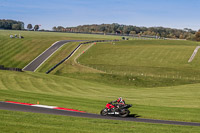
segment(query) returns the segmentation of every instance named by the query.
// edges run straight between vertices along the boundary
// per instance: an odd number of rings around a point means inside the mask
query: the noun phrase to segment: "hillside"
[[[94,45],[77,59],[77,56],[83,52],[89,45],[84,45],[73,57],[53,71],[52,74],[61,75],[76,78],[90,80],[103,83],[111,84],[116,86],[123,86],[130,87],[128,86],[145,87],[172,86],[178,85],[198,83],[200,78],[199,75],[200,72],[198,62],[199,58],[198,53],[192,62],[188,64],[188,60],[192,54],[195,48],[199,43],[188,41],[157,40],[136,40],[132,41],[125,41],[112,43],[98,43]],[[51,62],[55,62],[56,58],[48,60]],[[54,55],[59,58],[61,54]],[[43,65],[40,69],[44,69]],[[77,62],[74,61],[76,57]],[[63,50],[64,53],[67,50]],[[59,62],[60,59],[56,61]],[[46,65],[50,63],[46,63]]]
[[[104,107],[107,102],[114,100],[121,95],[128,103],[134,106],[129,110],[134,114],[142,118],[147,118],[195,122],[200,122],[200,117],[199,113],[200,109],[199,97],[200,93],[199,89],[200,79],[199,74],[200,74],[198,62],[199,58],[199,52],[191,63],[187,62],[193,51],[199,43],[188,41],[150,40],[133,40],[131,41],[122,41],[114,43],[102,43],[82,45],[80,49],[69,59],[49,74],[44,74],[48,69],[65,57],[78,43],[70,43],[64,46],[60,49],[39,68],[36,73],[28,72],[16,72],[0,70],[0,101],[15,101],[29,103],[35,103],[39,102],[40,104],[64,107],[82,110],[91,113],[99,114],[99,111]],[[116,37],[105,36],[74,34],[37,32],[0,31],[0,54],[1,52],[0,64],[12,67],[18,67],[22,68],[44,50],[57,40],[72,39],[94,40],[95,39],[112,39]],[[0,117],[4,122],[1,123],[1,127],[4,131],[13,125],[17,125],[11,131],[27,126],[34,125],[29,128],[34,132],[38,130],[33,127],[41,127],[37,129],[43,130],[54,131],[58,128],[64,132],[67,126],[71,131],[77,132],[76,128],[81,128],[77,125],[85,125],[81,129],[100,132],[103,131],[102,126],[107,127],[105,123],[109,123],[110,126],[117,128],[116,124],[121,125],[121,121],[93,120],[84,118],[66,117],[44,115],[0,110]],[[151,129],[155,132],[179,132],[189,131],[198,132],[198,127],[193,128],[189,127],[176,126],[153,124],[133,123],[138,129],[133,128],[127,129],[127,132],[139,131],[144,132]],[[25,39],[9,38],[9,34],[16,34],[23,34]],[[37,120],[41,120],[48,121],[45,126],[39,126]],[[123,125],[130,127],[132,123],[123,121]],[[17,119],[21,123],[16,123]],[[22,119],[19,120],[19,114]],[[61,121],[66,124],[60,124]],[[96,123],[94,127],[93,122]],[[28,131],[24,129],[21,131]],[[86,51],[89,46],[90,48]]]
[[[48,32],[44,32],[24,31],[0,30],[0,63],[1,65],[5,65],[7,67],[15,67],[22,68],[24,67],[31,61],[49,47],[55,42],[61,40],[87,40],[106,39],[111,39],[118,38],[120,37],[108,36],[90,35],[78,34],[58,33]],[[19,35],[24,36],[24,39],[15,38],[11,38],[8,36],[12,35],[15,35],[15,34]]]

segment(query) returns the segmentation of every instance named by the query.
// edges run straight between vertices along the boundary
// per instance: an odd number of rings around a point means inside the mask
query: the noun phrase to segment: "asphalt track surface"
[[[53,53],[57,51],[60,47],[69,42],[79,42],[83,40],[63,40],[61,41],[55,42],[55,43],[41,54],[37,57],[31,62],[26,66],[22,69],[25,71],[33,71],[33,72],[37,70],[38,67],[50,57]]]
[[[4,110],[19,111],[26,112],[41,113],[48,114],[59,115],[68,116],[79,117],[90,118],[101,119],[118,120],[127,121],[142,122],[146,123],[163,124],[179,125],[186,126],[200,126],[200,123],[186,122],[172,121],[162,120],[148,119],[140,118],[136,118],[133,116],[127,117],[125,118],[109,116],[103,116],[95,114],[87,113],[76,112],[70,111],[61,110],[51,109],[39,107],[30,106],[17,104],[10,103],[0,102],[0,110]]]

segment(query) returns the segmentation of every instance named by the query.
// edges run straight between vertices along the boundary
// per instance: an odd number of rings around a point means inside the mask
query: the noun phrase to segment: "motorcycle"
[[[101,110],[100,114],[103,116],[110,115],[119,115],[121,117],[127,117],[130,113],[131,112],[127,109],[133,106],[130,104],[123,104],[125,105],[117,104],[107,103],[106,107],[105,108]]]

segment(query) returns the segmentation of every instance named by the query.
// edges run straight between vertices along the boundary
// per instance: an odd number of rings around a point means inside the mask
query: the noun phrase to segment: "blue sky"
[[[0,0],[0,19],[11,19],[23,21],[25,24],[25,26],[30,23],[33,25],[37,24],[41,24],[40,29],[47,29],[51,30],[53,26],[62,26],[67,27],[88,24],[96,24],[109,23],[107,24],[115,23],[148,27],[155,26],[159,26],[182,29],[185,28],[190,28],[194,30],[200,29],[200,17],[199,12],[200,4],[200,0]]]

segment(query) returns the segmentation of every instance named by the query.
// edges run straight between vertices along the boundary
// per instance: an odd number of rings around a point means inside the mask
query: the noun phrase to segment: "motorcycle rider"
[[[121,97],[120,96],[117,100],[113,101],[112,102],[112,103],[116,103],[116,102],[121,105],[125,105],[125,102],[123,98]]]
[[[113,101],[112,101],[106,106],[109,110],[116,107],[118,108],[125,105],[125,102],[123,98],[121,97],[120,96],[117,100]],[[111,104],[113,103],[117,103],[117,105],[115,106]]]

